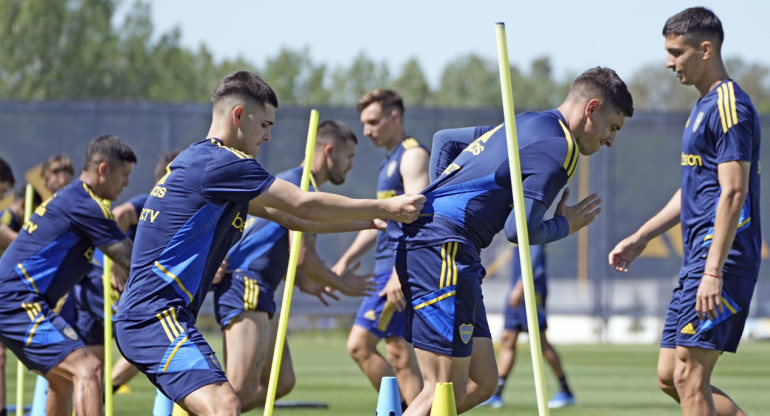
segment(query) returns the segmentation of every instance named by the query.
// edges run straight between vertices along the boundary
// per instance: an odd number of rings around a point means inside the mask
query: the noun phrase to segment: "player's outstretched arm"
[[[631,235],[620,241],[610,253],[608,257],[609,265],[619,272],[627,273],[632,262],[642,253],[649,241],[658,236],[679,223],[680,219],[681,205],[681,190],[679,188],[662,210],[646,222],[635,232]]]
[[[318,254],[315,248],[316,238],[314,235],[304,235],[301,247],[301,251],[298,262],[298,270],[304,275],[320,285],[327,286],[334,289],[347,296],[355,297],[367,295],[376,289],[376,285],[373,280],[373,275],[356,275],[353,270],[338,275],[328,268]],[[289,238],[294,238],[291,234]]]
[[[568,206],[566,202],[569,196],[569,189],[565,189],[561,199],[557,206],[554,217],[548,220],[543,219],[548,207],[540,201],[525,197],[525,209],[527,216],[527,226],[530,245],[541,245],[564,238],[573,232],[591,223],[601,210],[598,206],[602,201],[595,194],[588,197],[573,206]],[[510,242],[518,243],[518,230],[516,229],[515,212],[511,211],[506,221],[505,228],[506,236]]]
[[[303,219],[278,209],[273,208],[261,207],[251,204],[249,208],[249,214],[261,217],[277,223],[286,229],[310,233],[319,234],[334,233],[365,230],[371,230],[375,232],[379,225],[375,220],[365,221],[356,221],[327,223],[308,220]]]
[[[260,207],[275,208],[289,213],[302,219],[323,222],[367,221],[377,218],[383,218],[408,223],[415,220],[422,209],[425,199],[423,195],[402,195],[392,198],[379,200],[365,199],[353,199],[338,195],[320,192],[302,192],[297,186],[277,178],[267,191],[252,200],[250,204],[250,214],[253,206],[257,213]]]

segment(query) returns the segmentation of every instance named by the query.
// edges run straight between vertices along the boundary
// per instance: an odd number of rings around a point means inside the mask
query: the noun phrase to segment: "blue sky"
[[[314,62],[323,62],[332,66],[345,65],[361,50],[376,61],[387,61],[392,71],[397,73],[408,58],[417,57],[433,87],[437,86],[442,68],[451,60],[463,54],[472,52],[496,60],[494,22],[505,22],[511,63],[526,69],[534,58],[549,55],[558,77],[567,72],[576,73],[595,65],[610,66],[627,79],[644,64],[662,63],[665,57],[661,29],[667,18],[687,7],[701,5],[711,8],[721,18],[726,34],[724,55],[770,65],[770,53],[766,42],[770,37],[770,26],[765,19],[770,13],[770,1],[710,0],[699,4],[677,0],[614,1],[610,0],[575,1],[563,0],[537,1],[509,0],[442,1],[398,0],[375,2],[349,0],[297,1],[164,0],[152,2],[152,18],[157,33],[178,26],[182,31],[182,44],[194,48],[204,42],[218,59],[241,56],[260,66],[284,46],[298,49],[307,46]]]

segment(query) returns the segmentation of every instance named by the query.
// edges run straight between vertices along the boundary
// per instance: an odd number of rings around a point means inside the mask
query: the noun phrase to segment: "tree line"
[[[312,60],[309,48],[284,48],[258,65],[241,57],[216,61],[206,44],[192,50],[181,45],[181,31],[177,28],[157,36],[152,25],[150,3],[140,0],[133,3],[121,22],[115,22],[115,12],[120,0],[2,0],[0,8],[0,98],[12,100],[103,100],[181,102],[207,102],[219,79],[235,69],[254,70],[273,86],[283,106],[349,106],[368,90],[377,87],[393,88],[400,92],[409,106],[444,108],[492,108],[501,107],[497,61],[471,53],[455,58],[444,66],[437,89],[432,89],[417,58],[411,58],[395,71],[385,62],[378,62],[361,51],[348,65],[334,67]],[[627,81],[638,111],[688,111],[697,97],[696,89],[680,87],[670,71],[656,63],[639,68]],[[556,77],[548,56],[532,60],[528,68],[511,67],[517,108],[533,110],[551,108],[561,103],[576,73]],[[733,58],[726,60],[730,74],[749,94],[760,113],[770,113],[769,66]]]

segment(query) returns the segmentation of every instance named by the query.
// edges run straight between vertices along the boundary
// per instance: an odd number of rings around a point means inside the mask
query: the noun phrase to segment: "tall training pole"
[[[113,336],[112,319],[112,260],[104,254],[103,259],[103,287],[104,343],[104,370],[103,374],[104,388],[104,408],[105,416],[113,416],[113,387],[111,379],[111,375],[113,364],[112,341]],[[110,208],[110,202],[105,199],[105,204]]]
[[[540,338],[540,330],[538,322],[528,235],[517,134],[515,120],[514,104],[504,23],[497,23],[495,27],[505,126],[513,201],[518,239],[519,254],[525,298],[526,313],[536,391],[539,416],[548,416],[547,396]]]
[[[302,232],[296,231],[290,231],[294,236],[290,250],[289,264],[286,277],[274,351],[265,405],[264,416],[271,416],[273,411],[283,351],[294,284],[302,236]],[[300,185],[302,191],[308,191],[314,149],[318,124],[319,114],[317,110],[311,110],[307,139],[303,169]]]

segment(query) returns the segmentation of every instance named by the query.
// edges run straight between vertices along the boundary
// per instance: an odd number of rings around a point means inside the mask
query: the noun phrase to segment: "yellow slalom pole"
[[[504,23],[497,23],[495,27],[497,42],[498,58],[502,95],[509,164],[517,233],[518,237],[518,244],[525,298],[526,313],[534,375],[538,408],[540,416],[548,415],[547,398],[540,338],[540,331],[538,322],[531,261],[520,163],[515,118],[514,104]]]
[[[25,374],[23,364],[19,359],[17,363],[16,398],[16,416],[23,416],[24,404],[23,400],[24,380],[25,382],[24,376]],[[25,191],[25,199],[24,222],[25,224],[31,217],[33,210],[34,188],[31,183],[27,183]]]
[[[281,365],[283,349],[285,343],[286,333],[299,253],[302,236],[302,232],[290,231],[294,236],[290,250],[289,264],[285,281],[284,291],[272,363],[265,405],[264,416],[272,416],[279,374]],[[319,114],[316,109],[311,110],[303,170],[300,185],[301,191],[308,191],[313,154],[315,145]]]
[[[103,308],[104,322],[104,371],[103,375],[104,383],[104,411],[105,416],[113,416],[113,387],[111,379],[111,375],[113,363],[112,342],[113,335],[112,326],[112,260],[105,255],[103,258],[103,294],[104,304]],[[111,203],[105,199],[104,203],[109,208]]]

